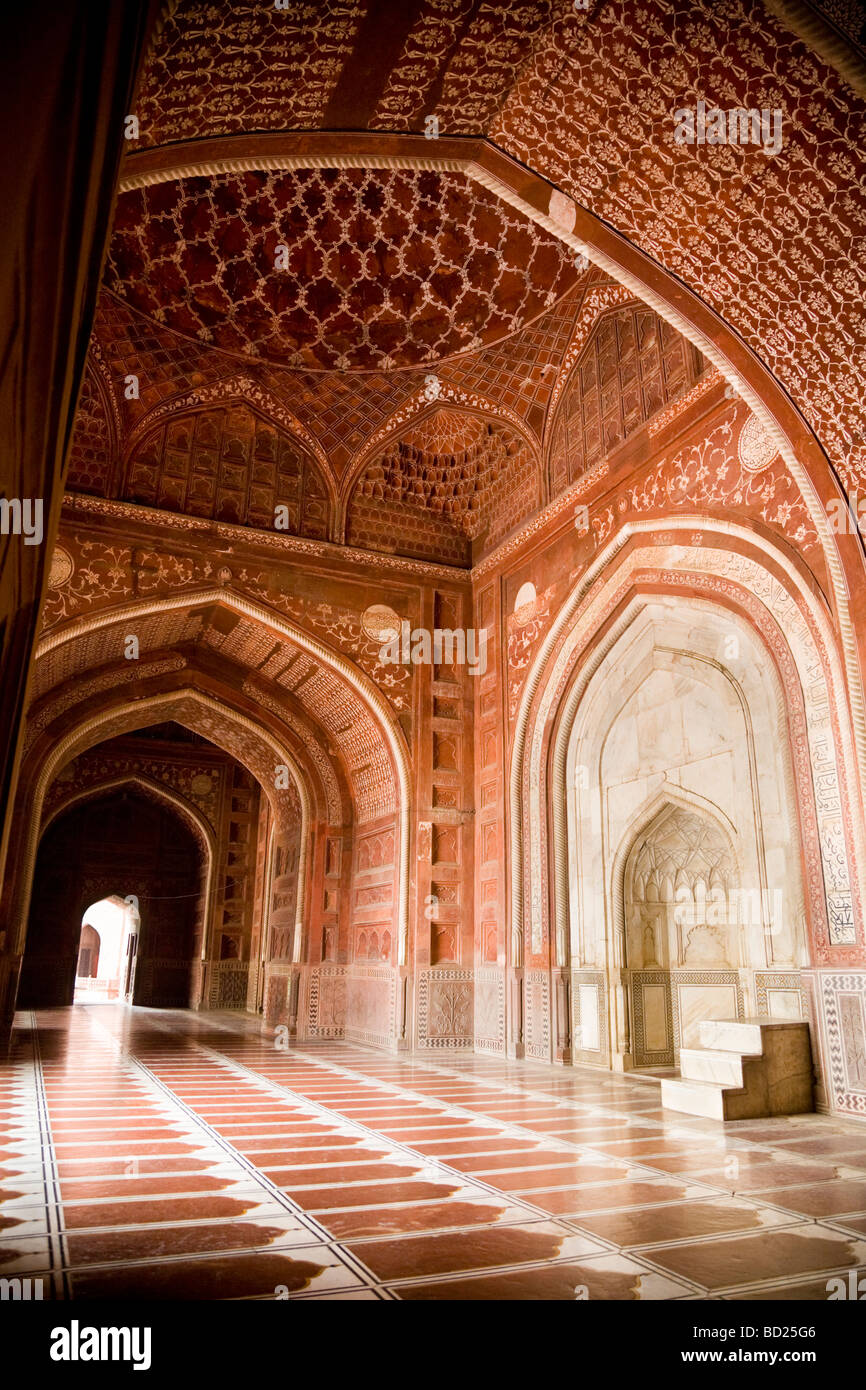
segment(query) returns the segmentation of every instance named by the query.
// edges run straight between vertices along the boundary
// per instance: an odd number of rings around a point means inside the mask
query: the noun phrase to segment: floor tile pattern
[[[663,1111],[656,1082],[580,1068],[558,1069],[482,1056],[390,1056],[339,1043],[283,1049],[248,1016],[82,1005],[18,1016],[10,1058],[0,1068],[0,1276],[40,1279],[43,1298],[457,1300],[827,1299],[827,1279],[866,1268],[866,1126],[816,1115],[722,1124]]]

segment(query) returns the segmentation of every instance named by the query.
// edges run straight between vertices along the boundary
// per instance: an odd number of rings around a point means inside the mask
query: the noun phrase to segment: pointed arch
[[[649,795],[641,806],[634,812],[632,822],[624,831],[614,853],[612,869],[613,934],[625,939],[625,906],[624,901],[625,877],[629,859],[641,840],[666,819],[666,813],[682,810],[696,814],[715,826],[736,860],[738,835],[736,828],[724,813],[711,801],[685,787],[666,785],[664,790]],[[660,891],[659,901],[666,901]],[[674,897],[677,885],[673,883]]]
[[[205,912],[205,929],[203,933],[202,957],[208,949],[212,927],[213,890],[216,855],[216,844],[212,828],[204,816],[192,803],[172,789],[142,773],[137,772],[123,774],[74,792],[62,800],[43,818],[39,827],[39,841],[54,821],[79,804],[99,797],[108,792],[132,785],[140,787],[154,799],[167,803],[191,826],[205,853],[206,873],[204,894]]]
[[[219,405],[243,404],[265,422],[278,427],[304,447],[318,463],[333,504],[336,499],[336,482],[325,451],[320,443],[292,410],[271,391],[242,372],[164,400],[138,420],[126,440],[123,459],[124,470],[133,452],[154,428],[180,415],[193,413]]]
[[[444,408],[469,416],[487,420],[500,426],[508,425],[514,429],[526,446],[540,473],[542,468],[539,441],[517,413],[477,393],[468,391],[435,377],[438,392],[432,400],[424,387],[420,388],[382,423],[350,461],[340,486],[338,509],[337,539],[345,543],[349,504],[366,468],[388,447],[397,443],[404,434]]]
[[[208,604],[222,604],[241,616],[254,620],[307,653],[348,684],[367,709],[384,743],[397,778],[399,831],[400,840],[398,902],[399,964],[407,964],[409,910],[411,809],[411,783],[409,757],[405,736],[385,697],[371,679],[352,662],[283,616],[228,588],[212,588],[128,604],[77,620],[49,634],[38,644],[35,655],[36,662],[49,653],[80,637],[103,628],[142,617]]]
[[[112,736],[143,727],[142,713],[158,710],[161,718],[172,718],[188,727],[196,727],[189,723],[189,705],[221,715],[237,728],[251,733],[263,742],[277,758],[289,768],[301,805],[301,833],[295,925],[296,934],[303,932],[303,912],[309,860],[310,802],[306,782],[289,750],[266,730],[226,704],[190,687],[136,700],[127,699],[79,722],[51,748],[41,765],[33,787],[24,839],[22,865],[16,888],[18,901],[14,909],[17,922],[17,945],[22,948],[38,847],[42,831],[42,810],[47,789],[60,768],[80,753],[102,741],[102,732],[110,726]],[[279,819],[280,807],[272,790],[252,767],[247,769],[259,780]]]
[[[855,766],[856,712],[847,701],[843,666],[824,605],[777,546],[731,522],[707,523],[705,518],[674,517],[661,522],[627,523],[610,541],[574,587],[540,645],[525,682],[518,710],[510,766],[510,824],[512,964],[522,962],[525,904],[539,924],[545,904],[544,806],[546,797],[553,804],[555,901],[562,902],[567,869],[563,815],[568,739],[563,737],[564,719],[551,749],[551,732],[568,675],[585,644],[607,619],[611,623],[598,650],[592,650],[581,668],[582,687],[630,623],[629,611],[618,611],[612,598],[601,604],[604,571],[622,566],[625,575],[634,576],[643,562],[668,593],[680,576],[658,572],[659,552],[641,539],[657,530],[675,543],[675,533],[690,532],[679,539],[676,564],[685,585],[696,584],[709,598],[748,610],[746,620],[783,674],[790,697],[798,749],[812,749],[812,754],[797,753],[795,772],[810,866],[808,895],[816,960],[859,960],[862,925],[831,936],[828,925],[837,909],[836,870],[820,847],[824,812],[817,806],[809,758],[815,756],[816,717],[808,714],[816,699],[830,712],[837,741],[829,745],[829,774],[848,813],[841,896],[850,902],[855,924],[861,916],[857,883],[866,869],[866,840],[858,786],[848,782],[847,767]],[[742,539],[748,560],[722,547],[726,538]],[[629,577],[615,595],[621,602],[631,593],[634,580]],[[719,532],[716,550],[710,549],[709,529]],[[562,920],[558,921],[556,940],[562,948]],[[696,527],[703,528],[697,544],[692,541]]]

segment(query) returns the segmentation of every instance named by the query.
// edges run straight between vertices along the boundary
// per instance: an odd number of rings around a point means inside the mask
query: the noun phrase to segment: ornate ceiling
[[[390,448],[368,462],[355,487],[348,509],[346,539],[351,546],[368,544],[375,549],[390,549],[397,534],[403,551],[425,558],[441,557],[462,565],[471,564],[471,542],[483,532],[488,544],[495,544],[509,528],[495,525],[503,501],[510,516],[531,515],[541,504],[540,476],[535,454],[528,442],[514,427],[458,410],[438,408],[408,426]]]
[[[423,128],[423,115],[445,106],[455,115],[447,130],[467,135],[487,127],[518,74],[535,39],[556,14],[572,7],[555,0],[527,0],[516,6],[473,0],[403,0],[391,4],[364,0],[288,0],[285,10],[251,0],[228,4],[183,1],[170,7],[146,68],[140,98],[142,144],[152,146],[216,133],[316,128],[390,130]]]
[[[259,356],[278,365],[319,369],[376,370],[435,364],[441,358],[490,344],[524,326],[575,284],[579,273],[561,241],[461,175],[427,171],[323,170],[276,173],[249,172],[178,180],[128,192],[119,198],[105,276],[106,286],[131,305],[177,331],[230,352]]]
[[[280,507],[280,528],[289,534],[466,567],[540,509],[549,498],[690,389],[706,366],[699,354],[649,310],[636,310],[629,294],[596,272],[583,272],[577,284],[532,322],[493,345],[442,359],[431,369],[316,373],[239,359],[217,347],[201,346],[103,291],[71,452],[68,486],[77,491],[198,517],[272,530]],[[565,442],[573,443],[575,418],[583,422],[579,446],[567,470],[560,465]],[[134,373],[139,397],[127,399],[122,385]]]
[[[457,0],[266,5],[177,2],[167,6],[143,72],[128,170],[138,173],[119,201],[68,475],[70,489],[266,529],[281,506],[288,533],[464,566],[476,561],[613,448],[689,392],[705,364],[648,309],[636,325],[631,293],[593,266],[579,266],[558,238],[460,170],[432,169],[442,142],[482,137],[601,219],[690,287],[769,367],[803,412],[849,488],[866,475],[866,430],[854,381],[866,365],[862,310],[866,221],[856,152],[863,107],[845,81],[761,4],[718,0],[683,7],[596,0],[583,11],[566,0],[530,0],[518,6]],[[673,109],[701,97],[710,103],[782,108],[783,149],[673,144]],[[367,132],[371,168],[304,166],[298,132]],[[398,169],[390,155],[398,131],[415,140]],[[282,132],[296,140],[289,164],[272,143]],[[340,165],[341,136],[330,145]]]

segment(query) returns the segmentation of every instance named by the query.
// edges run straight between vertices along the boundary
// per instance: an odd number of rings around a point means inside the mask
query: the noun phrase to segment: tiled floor
[[[278,1051],[253,1018],[124,1008],[102,1004],[19,1016],[11,1058],[0,1070],[0,1275],[42,1277],[45,1298],[262,1298],[462,1300],[687,1299],[827,1299],[827,1279],[866,1267],[866,1127],[815,1116],[722,1125],[663,1112],[655,1083],[582,1069],[556,1069],[477,1056],[392,1057],[337,1043]]]

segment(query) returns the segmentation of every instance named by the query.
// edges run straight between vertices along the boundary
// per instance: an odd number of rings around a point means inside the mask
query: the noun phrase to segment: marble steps
[[[761,1065],[761,1054],[749,1056],[743,1054],[716,1049],[695,1047],[697,1048],[681,1048],[679,1057],[681,1078],[691,1080],[717,1083],[742,1089],[747,1085],[744,1072],[748,1063]]]
[[[812,1084],[813,1078],[807,1022],[752,1019],[744,1020],[704,1020],[699,1025],[701,1046],[680,1049],[680,1077],[661,1079],[661,1104],[671,1110],[722,1120],[730,1120],[802,1113],[813,1110]]]

